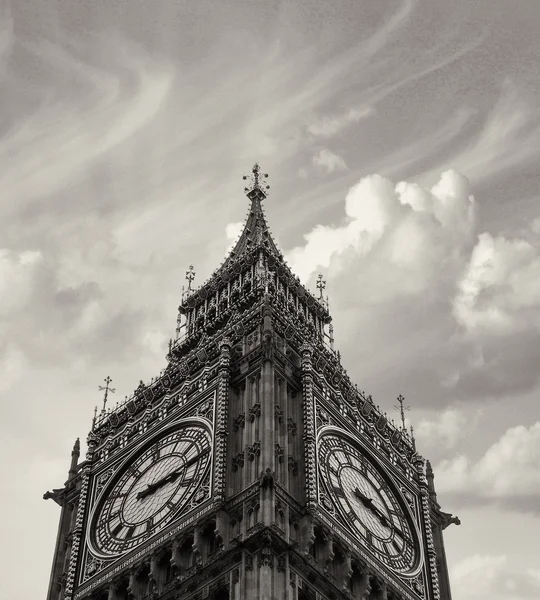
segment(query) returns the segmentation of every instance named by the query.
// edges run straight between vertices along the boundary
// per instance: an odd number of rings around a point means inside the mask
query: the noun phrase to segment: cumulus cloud
[[[317,166],[326,170],[327,173],[331,173],[337,171],[342,171],[347,169],[347,165],[342,157],[332,152],[327,149],[321,149],[318,154],[313,157],[313,163]]]
[[[334,309],[336,338],[339,342],[340,323],[345,323],[348,334],[344,341],[343,354],[358,354],[358,346],[347,348],[360,336],[370,341],[373,352],[361,358],[366,361],[362,373],[351,374],[380,383],[383,366],[372,358],[378,351],[389,357],[389,345],[402,349],[399,359],[396,355],[391,377],[405,377],[408,391],[423,401],[446,403],[473,398],[485,398],[532,389],[540,379],[540,264],[540,233],[534,223],[522,237],[513,239],[477,231],[476,206],[467,178],[456,171],[448,170],[431,189],[412,182],[394,182],[378,175],[367,176],[351,187],[345,198],[343,223],[338,225],[319,224],[304,236],[305,243],[291,250],[287,256],[293,270],[307,283],[321,270],[325,270],[329,289],[334,291],[337,305]],[[448,413],[445,425],[449,427],[452,416]]]
[[[305,236],[306,244],[291,251],[288,257],[294,271],[307,281],[320,266],[328,267],[333,260],[338,258],[333,266],[342,271],[345,265],[339,258],[350,250],[363,257],[371,252],[378,253],[377,259],[396,266],[408,267],[418,272],[429,262],[438,262],[455,241],[462,245],[468,241],[474,225],[474,199],[470,193],[467,179],[455,171],[449,171],[442,174],[439,182],[430,190],[413,183],[400,182],[396,185],[389,180],[378,175],[373,175],[363,178],[349,190],[345,199],[345,216],[348,222],[344,225],[335,227],[320,225]]]
[[[499,440],[492,445],[479,460],[473,461],[462,455],[441,462],[435,469],[437,480],[437,491],[444,492],[445,497],[451,496],[463,502],[470,502],[475,500],[490,501],[518,510],[528,509],[536,512],[540,510],[537,499],[540,495],[540,471],[537,467],[540,463],[540,421],[527,428],[523,425],[508,429]]]
[[[513,600],[522,600],[538,598],[540,594],[540,580],[538,576],[538,571],[512,566],[507,555],[482,555],[476,554],[465,558],[455,565],[451,571],[453,595],[463,600],[475,600],[482,598]]]
[[[226,225],[225,231],[226,235],[227,243],[227,248],[226,252],[227,254],[232,250],[242,231],[245,223],[240,221],[241,222],[232,222]]]

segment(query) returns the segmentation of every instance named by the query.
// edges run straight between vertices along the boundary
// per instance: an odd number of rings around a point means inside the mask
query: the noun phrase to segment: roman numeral
[[[152,451],[152,455],[155,460],[159,459],[160,457],[160,451],[161,451],[160,447],[157,443],[153,446]]]
[[[128,530],[126,535],[125,538],[125,539],[129,539],[132,538],[134,532],[136,528],[136,526],[131,526]]]
[[[149,532],[152,528],[154,524],[154,522],[153,517],[150,517],[146,523],[146,531]]]
[[[118,537],[118,535],[123,528],[123,524],[121,523],[119,523],[112,531],[112,535]]]
[[[340,487],[333,486],[333,488],[332,488],[335,495],[339,498],[344,498],[346,497],[344,492],[342,488]]]

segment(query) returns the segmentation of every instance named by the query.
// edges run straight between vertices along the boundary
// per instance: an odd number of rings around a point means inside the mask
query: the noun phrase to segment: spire
[[[248,182],[244,190],[251,202],[249,212],[242,232],[237,242],[222,266],[228,265],[239,257],[253,248],[259,246],[264,246],[277,257],[281,258],[282,256],[271,236],[262,207],[262,201],[267,198],[267,191],[271,187],[265,183],[268,177],[268,173],[262,173],[259,165],[256,162],[250,175],[243,176],[243,180]]]

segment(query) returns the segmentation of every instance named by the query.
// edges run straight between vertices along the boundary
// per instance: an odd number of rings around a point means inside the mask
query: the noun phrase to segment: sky
[[[60,509],[42,493],[64,485],[74,438],[85,440],[104,378],[110,375],[119,401],[164,368],[168,340],[173,336],[185,273],[192,263],[200,286],[221,262],[239,232],[248,207],[241,179],[258,160],[272,187],[264,207],[273,235],[296,274],[313,290],[318,273],[324,274],[336,341],[349,376],[387,412],[397,417],[396,396],[404,394],[421,454],[432,461],[441,508],[461,518],[444,532],[454,600],[540,599],[540,418],[538,408],[540,381],[540,5],[537,0],[353,0],[323,1],[171,0],[0,0],[0,485],[0,561],[9,577],[3,579],[0,600],[29,600],[46,594]]]

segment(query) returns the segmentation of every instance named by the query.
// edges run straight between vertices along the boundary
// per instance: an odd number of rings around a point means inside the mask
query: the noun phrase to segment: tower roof
[[[266,199],[269,186],[264,182],[268,178],[268,174],[262,174],[258,163],[254,164],[251,176],[244,176],[243,180],[249,180],[251,185],[245,187],[244,190],[251,203],[245,224],[240,237],[226,259],[221,268],[227,266],[257,246],[263,246],[277,258],[283,258],[283,257],[271,235],[262,206],[262,202]]]
[[[196,289],[190,289],[180,305],[180,312],[184,312],[195,306],[223,282],[230,280],[238,264],[252,263],[256,261],[260,250],[267,256],[267,266],[277,271],[286,280],[295,281],[294,286],[302,297],[311,299],[309,303],[317,306],[320,317],[325,323],[329,323],[331,319],[326,305],[321,299],[316,297],[304,286],[300,282],[298,277],[291,271],[271,234],[263,208],[262,203],[267,197],[267,191],[270,187],[266,182],[268,174],[262,173],[259,164],[255,162],[250,175],[242,177],[248,182],[244,190],[250,202],[250,208],[240,236],[233,248],[223,262],[213,273],[208,280]]]

